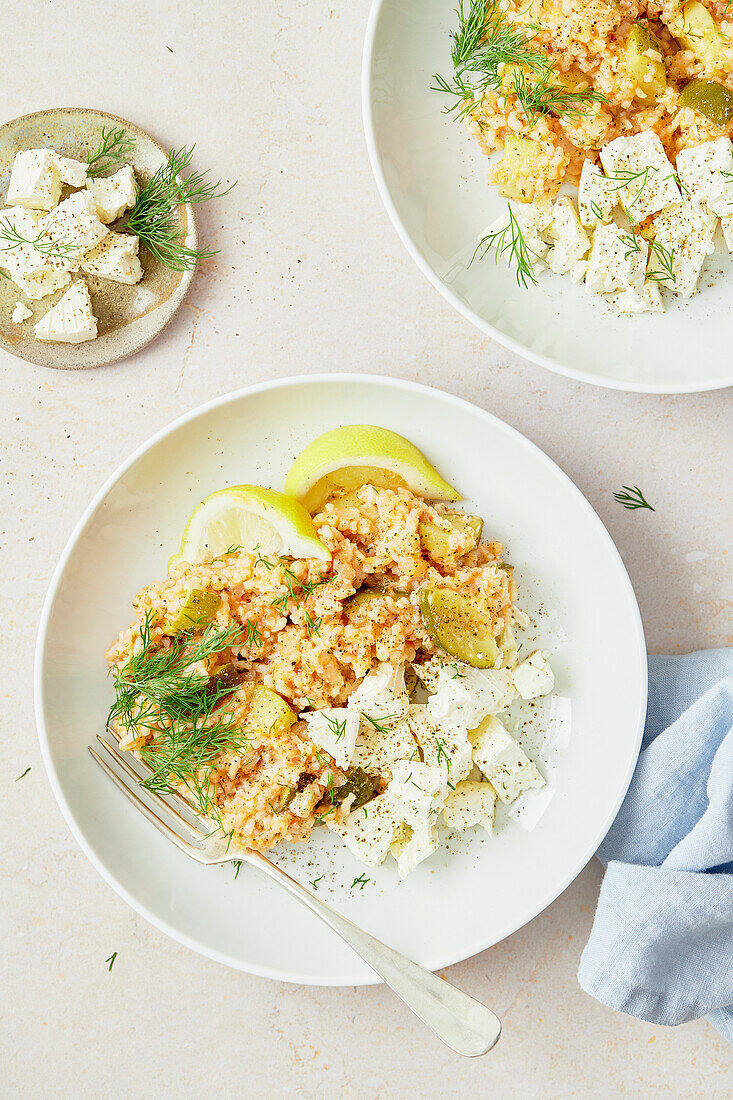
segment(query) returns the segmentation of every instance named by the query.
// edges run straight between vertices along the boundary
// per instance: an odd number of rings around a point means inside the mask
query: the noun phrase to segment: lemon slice
[[[460,494],[444,481],[416,447],[403,437],[386,429],[370,425],[349,425],[324,433],[308,445],[295,460],[286,478],[285,491],[300,500],[311,514],[315,514],[331,496],[349,492],[367,483],[383,488],[406,487],[428,500],[456,501],[461,499]]]
[[[170,559],[168,568],[180,561],[195,563],[205,562],[223,554],[235,547],[247,550],[258,548],[263,557],[269,554],[284,555],[302,559],[313,558],[325,561],[331,561],[331,553],[319,540],[310,517],[303,505],[291,496],[260,487],[243,485],[220,490],[209,495],[192,512],[184,531],[179,552]]]

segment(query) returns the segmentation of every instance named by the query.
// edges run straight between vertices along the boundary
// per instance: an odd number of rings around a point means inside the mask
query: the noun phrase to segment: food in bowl
[[[694,293],[706,257],[713,252],[719,223],[729,252],[733,248],[733,87],[728,84],[733,57],[727,4],[715,3],[708,8],[697,0],[641,4],[625,0],[473,0],[460,4],[452,49],[453,75],[435,78],[436,89],[453,97],[451,106],[490,157],[489,180],[509,202],[507,212],[480,241],[473,256],[502,255],[514,266],[520,285],[535,283],[543,267],[571,277],[624,313],[663,310],[666,294],[687,298]]]
[[[108,719],[124,750],[133,752],[151,770],[143,785],[155,790],[181,792],[237,846],[264,851],[284,840],[306,840],[319,824],[336,831],[356,857],[373,867],[393,855],[402,874],[407,874],[440,846],[438,822],[455,831],[479,826],[491,834],[497,800],[508,805],[546,780],[500,717],[516,698],[535,699],[554,690],[554,678],[544,650],[519,658],[525,617],[516,605],[517,587],[500,542],[482,540],[482,520],[452,507],[459,495],[406,439],[372,426],[351,426],[318,438],[296,461],[288,481],[303,498],[247,486],[218,491],[196,508],[165,579],[145,587],[134,600],[137,619],[107,651],[116,696]],[[302,499],[315,500],[312,519]],[[237,534],[250,541],[227,544]]]

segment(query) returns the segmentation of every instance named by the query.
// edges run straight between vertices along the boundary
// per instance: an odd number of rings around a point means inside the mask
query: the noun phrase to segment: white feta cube
[[[598,226],[594,234],[585,282],[587,288],[591,293],[608,294],[630,290],[641,290],[644,284],[648,255],[648,245],[640,234],[625,231],[615,224]]]
[[[548,228],[552,218],[550,209],[522,205],[511,207],[511,212],[517,222],[527,249],[529,262],[537,272],[545,268],[544,258],[547,254],[549,246],[541,235]],[[511,240],[511,218],[508,208],[488,229],[486,235],[495,234],[504,234],[504,240]]]
[[[617,181],[609,180],[591,160],[584,159],[579,186],[578,203],[581,223],[588,228],[593,228],[600,222],[606,223],[610,221],[612,213],[618,201],[619,191]]]
[[[38,210],[50,210],[58,203],[61,191],[62,183],[55,159],[55,153],[49,149],[33,149],[17,153],[14,159],[6,200],[8,205],[19,205]]]
[[[392,849],[403,877],[414,869],[416,865],[433,852],[437,846],[435,822],[442,809],[447,791],[446,770],[418,762],[402,761],[393,766],[393,777],[386,792],[402,821],[410,830],[409,839],[405,838]]]
[[[472,765],[472,750],[466,727],[462,724],[445,720],[438,723],[432,719],[426,706],[422,704],[412,704],[408,715],[405,721],[415,740],[421,749],[424,762],[429,765],[445,769],[448,785],[453,787],[470,773]]]
[[[87,185],[94,199],[99,217],[106,225],[113,222],[119,218],[126,210],[133,207],[137,199],[138,190],[133,168],[129,165],[124,165],[110,177],[90,178]]]
[[[358,810],[352,811],[343,822],[328,821],[329,828],[340,836],[355,858],[370,866],[376,866],[382,863],[389,851],[394,835],[402,824],[401,817],[386,790]]]
[[[463,831],[479,824],[490,836],[493,832],[495,815],[496,793],[491,783],[469,780],[457,784],[455,791],[449,791],[442,812],[443,821],[454,830]]]
[[[552,244],[546,259],[549,269],[559,274],[569,274],[576,265],[585,258],[591,247],[591,241],[581,224],[572,199],[567,196],[561,196],[555,203],[553,210],[553,220],[547,231]]]
[[[682,150],[677,155],[677,173],[687,197],[696,205],[723,218],[733,215],[733,144],[727,136]]]
[[[395,667],[388,663],[384,663],[368,672],[358,687],[353,691],[348,700],[348,708],[386,727],[394,725],[406,716],[409,706],[409,696],[405,684],[405,665],[401,664]]]
[[[75,192],[39,221],[39,227],[64,250],[69,260],[79,263],[84,255],[96,247],[109,231],[98,217],[93,198],[87,190]]]
[[[499,712],[511,704],[514,697],[514,689],[511,675],[507,669],[477,669],[460,662],[445,665],[439,672],[436,692],[429,699],[427,705],[429,715],[436,722],[451,721],[463,724],[469,730],[475,728],[487,714]]]
[[[512,803],[524,790],[545,786],[545,781],[532,761],[531,761],[497,718],[491,716],[486,719],[474,748],[474,761],[496,791],[498,797],[505,803]]]
[[[554,690],[554,674],[548,660],[549,655],[547,651],[536,650],[513,670],[512,674],[515,687],[520,696],[525,700],[531,700],[547,694]]]
[[[721,225],[726,245],[730,253],[733,253],[733,216],[721,219]],[[0,258],[0,267],[1,265],[1,256]]]
[[[419,758],[417,745],[406,719],[390,727],[375,725],[367,719],[362,718],[352,760],[353,765],[360,767],[367,772],[390,777],[392,766],[396,761]]]
[[[654,237],[657,243],[672,253],[672,268],[675,281],[664,285],[684,298],[689,298],[695,290],[705,258],[714,252],[713,240],[716,223],[716,216],[708,216],[704,211],[697,209],[690,202],[681,202],[662,211],[653,220]]]
[[[96,247],[87,253],[81,263],[81,270],[87,274],[99,276],[117,282],[131,285],[139,282],[143,275],[142,267],[138,256],[139,246],[139,239],[136,235],[109,231]]]
[[[664,305],[658,281],[647,279],[641,290],[627,290],[622,294],[612,297],[611,302],[622,314],[634,314],[646,312],[664,312]]]
[[[14,324],[20,324],[33,315],[33,311],[27,307],[24,303],[18,301],[13,310],[11,316],[11,322]]]
[[[24,207],[19,206],[0,209],[0,269],[9,272],[17,270],[16,261],[20,255],[18,251],[21,246],[18,236],[27,241],[32,241],[37,237],[39,232],[37,228],[38,214]]]
[[[77,343],[93,339],[97,336],[97,322],[93,313],[88,289],[83,279],[78,279],[63,296],[41,319],[34,327],[35,336],[39,339],[45,341]]]
[[[326,751],[341,769],[347,769],[351,762],[359,729],[359,717],[355,712],[344,708],[325,708],[321,710],[306,712],[299,717],[307,722],[309,738]]]
[[[61,156],[60,154],[54,153],[54,160],[62,182],[74,188],[83,188],[87,182],[87,174],[89,166],[87,162]]]
[[[396,834],[391,847],[391,851],[397,863],[401,878],[405,877],[409,874],[422,862],[436,851],[438,847],[438,839],[436,830],[432,828],[415,831],[409,826],[403,823],[400,830]]]
[[[681,196],[675,177],[675,170],[666,155],[661,139],[652,131],[647,130],[628,137],[622,136],[604,146],[600,151],[600,157],[607,177],[619,185],[619,200],[633,222],[639,223],[673,203],[679,203]]]

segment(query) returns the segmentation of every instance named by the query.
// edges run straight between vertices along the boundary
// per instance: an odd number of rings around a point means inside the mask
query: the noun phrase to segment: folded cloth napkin
[[[649,660],[649,701],[641,753],[626,799],[597,856],[607,865],[591,935],[581,959],[578,976],[581,987],[604,1004],[653,1023],[673,1025],[705,1016],[733,1043],[733,648],[705,651],[679,657],[651,656]]]

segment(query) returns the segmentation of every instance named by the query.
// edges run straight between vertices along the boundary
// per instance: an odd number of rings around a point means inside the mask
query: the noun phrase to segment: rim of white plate
[[[366,31],[362,60],[361,88],[363,124],[369,160],[380,197],[398,235],[414,262],[426,278],[457,311],[477,328],[503,346],[528,360],[557,374],[582,382],[619,391],[656,394],[677,394],[713,391],[733,386],[733,371],[727,378],[705,383],[692,381],[688,384],[657,384],[619,380],[574,369],[555,359],[536,353],[494,327],[465,304],[434,271],[415,245],[400,216],[392,199],[381,164],[377,146],[371,99],[371,83],[372,61],[376,31],[382,9],[390,0],[372,0]]]
[[[406,380],[379,375],[346,373],[293,376],[255,384],[215,398],[193,409],[170,422],[132,452],[103,483],[74,526],[51,577],[40,617],[34,660],[34,701],[37,730],[43,763],[55,798],[72,833],[84,853],[101,876],[133,909],[166,935],[207,958],[252,975],[304,985],[328,985],[335,986],[381,984],[376,974],[373,980],[323,981],[305,980],[299,975],[253,964],[243,965],[239,959],[215,950],[174,928],[131,894],[93,850],[76,821],[73,811],[61,789],[51,757],[43,705],[42,680],[43,659],[50,614],[66,565],[89,520],[112,488],[137,461],[163,439],[183,426],[220,406],[263,391],[307,384],[340,383],[366,383],[437,395],[458,407],[477,413],[517,438],[534,452],[537,459],[557,473],[607,541],[616,559],[623,582],[627,586],[634,612],[635,644],[638,648],[643,669],[635,748],[616,804],[596,836],[590,840],[586,852],[560,884],[550,892],[520,926],[507,930],[501,937],[476,946],[467,953],[462,949],[435,965],[437,970],[471,958],[518,931],[546,909],[576,878],[592,858],[614,820],[626,794],[635,768],[643,733],[647,698],[647,660],[645,639],[639,606],[625,565],[607,529],[593,508],[569,476],[535,444],[515,428],[475,404],[434,387]]]

